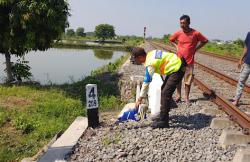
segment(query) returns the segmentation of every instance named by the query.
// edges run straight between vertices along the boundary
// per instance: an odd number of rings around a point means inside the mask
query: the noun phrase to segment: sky
[[[244,39],[248,31],[250,31],[250,16],[249,12],[250,8],[250,0],[68,0],[71,15],[68,19],[71,28],[75,29],[82,26],[86,32],[94,31],[96,26],[100,24],[106,23],[114,26],[116,35],[132,35],[143,36],[143,28],[147,27],[146,36],[158,37],[161,38],[165,34],[171,34],[180,29],[179,24],[179,18],[184,14],[190,15],[191,21],[191,27],[199,31],[209,39],[234,40],[239,38]]]

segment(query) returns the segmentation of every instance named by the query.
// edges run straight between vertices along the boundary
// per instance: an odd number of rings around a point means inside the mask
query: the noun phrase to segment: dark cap
[[[141,47],[134,47],[132,50],[131,55],[135,57],[141,56],[145,56],[146,54],[145,50]]]

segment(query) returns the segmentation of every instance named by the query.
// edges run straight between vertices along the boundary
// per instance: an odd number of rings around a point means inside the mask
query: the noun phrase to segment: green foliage
[[[75,32],[74,29],[67,29],[66,34],[66,35],[70,37],[75,36]]]
[[[217,44],[212,42],[208,42],[202,49],[202,51],[212,52],[222,55],[229,55],[237,57],[240,57],[242,53],[243,49],[241,45],[235,44]]]
[[[143,37],[131,36],[118,36],[118,40],[119,40],[123,41],[121,42],[129,46],[137,46],[143,43],[144,40]]]
[[[114,63],[109,63],[108,65],[104,65],[104,66],[95,70],[91,72],[91,75],[94,76],[98,75],[102,73],[109,72],[113,72],[118,69],[118,68],[129,56],[127,55],[125,56],[123,56],[115,61]]]
[[[32,156],[57,133],[61,130],[65,130],[74,119],[78,116],[85,116],[86,112],[81,103],[79,99],[72,99],[68,97],[61,91],[56,90],[55,88],[45,89],[20,86],[18,87],[6,87],[0,86],[0,157],[0,161],[18,161],[24,157]],[[9,108],[1,107],[1,101],[5,101],[7,98],[15,96],[11,102],[18,103],[23,100],[28,100],[32,101],[28,104],[11,104]],[[12,101],[16,99],[18,101]]]
[[[13,75],[16,80],[21,81],[23,80],[21,79],[30,79],[30,78],[32,75],[30,71],[30,69],[31,69],[29,65],[28,66],[29,61],[25,61],[24,59],[22,60],[18,59],[16,63],[12,63],[12,65],[11,70]]]
[[[102,139],[102,144],[107,147],[108,146],[111,144],[117,144],[121,141],[120,136],[121,135],[116,134],[115,135],[111,136],[113,137],[107,136]]]
[[[23,134],[28,134],[30,133],[39,126],[39,124],[37,120],[38,119],[32,118],[30,118],[29,115],[21,113],[22,114],[15,115],[16,117],[12,122],[14,127],[18,130],[21,130]]]
[[[84,28],[80,27],[78,28],[77,28],[76,32],[76,36],[78,36],[83,37],[87,35],[84,33]]]
[[[4,30],[0,30],[0,42],[5,42],[0,44],[0,52],[5,53],[10,50],[12,54],[22,55],[28,51],[33,50],[44,50],[50,47],[54,40],[59,38],[61,34],[68,25],[67,21],[68,11],[68,6],[67,2],[63,0],[53,1],[49,1],[41,0],[43,1],[32,0],[28,1],[24,0],[13,0],[9,1],[5,1],[6,3],[0,4],[1,13],[0,16],[1,22],[1,26]]]
[[[41,1],[33,0],[2,0],[0,4],[0,24],[1,28],[0,33],[0,53],[5,54],[14,54],[18,56],[22,56],[29,51],[34,50],[45,50],[52,46],[53,40],[58,40],[63,32],[68,25],[67,18],[69,14],[68,9],[68,3],[63,0],[51,1],[53,0],[39,0]],[[8,75],[10,72],[10,66],[7,66],[8,70],[7,69]],[[13,78],[7,78],[10,80]],[[10,77],[10,75],[7,76]]]
[[[169,43],[170,42],[169,37],[170,39],[171,34],[167,34],[163,36],[163,39],[164,43]]]
[[[114,109],[119,109],[119,106],[122,104],[120,100],[116,97],[112,95],[110,96],[101,96],[99,99],[99,105],[101,105],[101,110],[105,110],[103,111],[107,110]]]
[[[101,39],[103,42],[105,39],[112,38],[115,36],[115,31],[113,26],[108,24],[101,24],[95,27],[95,33],[96,37]]]
[[[0,107],[0,127],[4,125],[8,120],[8,116],[7,112],[3,111],[3,108]]]
[[[245,44],[243,40],[239,38],[237,40],[233,41],[233,43],[241,47],[242,48],[244,48],[244,44]]]

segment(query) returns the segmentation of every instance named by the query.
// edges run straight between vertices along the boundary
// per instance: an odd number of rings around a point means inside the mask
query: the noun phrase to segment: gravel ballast
[[[212,117],[198,112],[207,105],[212,108],[212,107],[217,108],[214,104],[204,100],[203,96],[197,94],[192,96],[192,105],[187,107],[184,103],[179,103],[177,108],[173,108],[170,112],[170,128],[162,129],[153,129],[149,126],[151,122],[149,118],[140,122],[135,122],[131,121],[117,125],[114,124],[115,114],[110,114],[112,120],[108,121],[106,125],[94,130],[89,128],[85,134],[78,143],[73,153],[68,160],[71,161],[148,161],[224,161],[230,161],[233,159],[234,155],[237,150],[237,146],[230,146],[225,149],[219,146],[218,141],[222,130],[214,130],[209,127]],[[192,91],[199,91],[195,87]]]
[[[192,105],[187,106],[184,102],[178,103],[176,107],[171,109],[170,114],[170,128],[160,129],[153,129],[149,126],[152,122],[149,117],[142,121],[138,122],[130,121],[119,124],[114,124],[116,120],[118,112],[113,112],[105,113],[102,124],[99,128],[95,129],[88,128],[73,150],[72,154],[68,155],[67,161],[150,161],[168,161],[173,162],[200,161],[204,162],[223,161],[231,161],[233,158],[238,148],[247,147],[247,145],[238,146],[234,145],[223,148],[219,146],[219,137],[222,133],[222,129],[211,129],[209,126],[213,117],[199,112],[204,108],[218,108],[215,104],[205,98],[200,90],[195,86],[192,86],[190,97]],[[142,75],[143,70],[143,66],[136,65],[130,69],[126,69],[124,73],[128,76],[131,75]],[[146,50],[150,50],[152,48],[146,43]],[[217,114],[221,117],[226,117],[226,114]],[[137,66],[138,66],[140,70],[136,72]],[[238,127],[230,129],[242,129]]]

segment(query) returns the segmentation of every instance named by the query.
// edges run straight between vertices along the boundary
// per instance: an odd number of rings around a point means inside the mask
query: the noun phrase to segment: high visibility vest
[[[174,72],[177,72],[180,68],[182,64],[182,62],[181,60],[176,54],[159,50],[153,50],[149,52],[148,52],[146,57],[145,66],[152,66],[155,68],[155,72],[161,75],[168,75]]]

